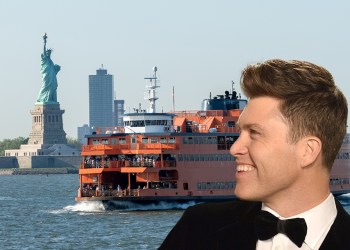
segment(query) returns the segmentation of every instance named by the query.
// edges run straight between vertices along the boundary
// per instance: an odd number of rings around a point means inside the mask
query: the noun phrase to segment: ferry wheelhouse
[[[232,87],[231,94],[227,91],[222,95],[203,100],[201,111],[187,111],[168,113],[157,113],[155,108],[157,81],[156,70],[155,66],[153,77],[144,79],[150,80],[147,86],[145,98],[149,100],[150,106],[148,112],[140,111],[124,115],[124,126],[107,129],[98,129],[91,135],[87,136],[88,142],[82,148],[82,162],[79,172],[80,184],[76,201],[101,201],[105,204],[120,207],[125,201],[143,204],[165,202],[178,202],[182,203],[191,201],[202,202],[234,199],[235,175],[236,167],[234,158],[228,151],[239,135],[235,125],[247,101],[239,97]],[[349,135],[347,135],[333,168],[330,183],[332,191],[336,194],[350,193]]]

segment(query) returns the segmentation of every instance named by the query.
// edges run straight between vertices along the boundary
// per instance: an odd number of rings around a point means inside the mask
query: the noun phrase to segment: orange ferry
[[[235,159],[228,151],[239,135],[235,125],[247,101],[240,98],[234,90],[230,94],[227,90],[225,94],[203,100],[201,111],[187,111],[168,113],[157,113],[155,108],[157,81],[156,70],[155,66],[153,77],[146,78],[149,82],[146,87],[145,98],[149,100],[151,106],[147,112],[141,110],[137,112],[124,115],[124,126],[111,129],[100,129],[87,136],[89,142],[82,147],[82,162],[79,171],[80,184],[76,201],[101,201],[108,207],[123,207],[126,202],[145,204],[164,202],[170,202],[185,203],[191,201],[199,202],[214,201],[234,199],[235,175],[236,168]],[[350,146],[350,135],[347,134],[333,167],[330,180],[330,186],[333,193],[338,195],[350,192]]]

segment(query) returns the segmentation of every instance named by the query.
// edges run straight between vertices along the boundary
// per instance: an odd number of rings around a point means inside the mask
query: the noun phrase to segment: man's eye
[[[253,129],[251,129],[250,132],[251,135],[258,135],[259,133],[259,132]]]

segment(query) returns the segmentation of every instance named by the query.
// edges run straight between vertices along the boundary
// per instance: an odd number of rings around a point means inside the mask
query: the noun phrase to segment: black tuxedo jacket
[[[261,208],[261,202],[250,202],[237,200],[228,202],[216,203],[205,203],[189,207],[175,226],[170,232],[160,247],[159,250],[187,250],[185,249],[198,250],[204,249],[213,250],[223,250],[227,249],[234,250],[253,250],[256,248],[257,238],[254,229],[254,219],[256,214]],[[337,216],[331,228],[319,250],[350,250],[350,216],[345,210],[340,203],[336,200],[337,212]]]

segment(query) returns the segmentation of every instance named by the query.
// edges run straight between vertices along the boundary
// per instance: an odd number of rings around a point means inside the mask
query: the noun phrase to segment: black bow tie
[[[288,238],[300,248],[302,245],[305,239],[307,231],[307,226],[305,221],[303,218],[299,218],[284,220],[280,220],[276,217],[267,211],[262,210],[258,212],[258,213],[255,219],[255,230],[257,235],[260,240],[266,240],[271,238],[279,233],[285,234]]]

